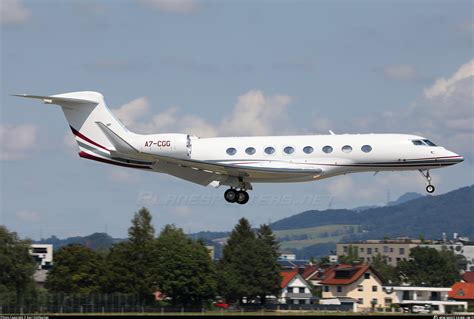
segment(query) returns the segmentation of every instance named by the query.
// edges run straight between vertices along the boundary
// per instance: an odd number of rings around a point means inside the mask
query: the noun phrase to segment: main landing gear
[[[227,202],[232,203],[244,204],[248,202],[249,200],[249,195],[246,191],[242,189],[238,191],[234,188],[229,188],[231,189],[226,190],[224,194],[224,197]]]
[[[426,188],[426,191],[429,193],[433,193],[435,191],[435,187],[432,185],[431,184],[431,178],[429,170],[421,170],[420,168],[419,172],[425,177],[428,182],[428,184]]]

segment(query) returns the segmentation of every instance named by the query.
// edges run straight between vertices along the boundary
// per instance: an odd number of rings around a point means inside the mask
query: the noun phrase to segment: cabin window
[[[226,151],[227,154],[232,156],[236,154],[237,150],[236,149],[231,147],[232,148],[228,148]]]
[[[314,150],[313,147],[309,146],[305,146],[303,149],[303,152],[307,154],[311,154]]]
[[[363,145],[361,148],[362,151],[366,153],[368,153],[372,151],[372,147],[369,145]]]
[[[266,147],[264,150],[265,153],[269,155],[273,154],[275,153],[275,149],[272,147]]]
[[[246,148],[245,152],[247,153],[245,154],[252,155],[256,153],[256,149],[253,147],[249,147],[247,148]]]
[[[324,146],[323,148],[323,152],[328,154],[332,152],[333,150],[334,149],[330,146]]]
[[[284,148],[284,153],[289,154],[295,153],[294,152],[294,148],[290,146],[288,146]]]
[[[423,142],[430,146],[438,146],[435,144],[431,141],[427,139],[424,139]]]
[[[352,151],[352,147],[348,145],[346,145],[342,147],[342,151],[346,153],[350,153]]]

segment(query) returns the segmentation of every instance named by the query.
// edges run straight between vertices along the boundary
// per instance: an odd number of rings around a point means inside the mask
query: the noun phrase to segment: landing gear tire
[[[426,191],[429,193],[433,193],[435,191],[435,187],[433,185],[429,185],[426,187]]]
[[[435,191],[435,187],[432,185],[431,184],[431,178],[429,170],[422,170],[420,169],[419,171],[422,175],[427,181],[428,182],[428,186],[426,187],[426,191],[431,194],[432,193]]]
[[[249,195],[246,191],[242,191],[242,190],[238,192],[237,193],[237,199],[236,201],[237,203],[242,205],[247,203],[249,200]]]
[[[227,202],[232,203],[236,202],[238,198],[238,193],[235,189],[231,188],[227,190],[226,190],[224,194],[224,197]]]

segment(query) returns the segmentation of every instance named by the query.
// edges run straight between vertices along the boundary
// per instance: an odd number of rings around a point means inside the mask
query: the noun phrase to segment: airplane
[[[281,183],[315,181],[350,173],[365,172],[418,170],[427,181],[426,192],[433,193],[435,189],[431,182],[430,170],[453,165],[463,161],[464,157],[435,144],[425,137],[402,134],[335,134],[331,131],[326,135],[227,137],[201,138],[193,135],[179,133],[137,134],[130,131],[117,119],[107,106],[101,92],[84,91],[45,96],[18,94],[13,96],[42,100],[46,104],[60,105],[79,147],[79,157],[109,164],[172,175],[178,178],[201,185],[217,187],[223,185],[229,187],[224,193],[225,200],[230,203],[246,204],[249,200],[248,191],[257,183]]]

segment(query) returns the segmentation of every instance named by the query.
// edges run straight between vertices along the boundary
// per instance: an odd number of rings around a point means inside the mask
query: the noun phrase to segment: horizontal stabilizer
[[[44,100],[42,101],[46,104],[55,104],[59,105],[66,104],[85,104],[98,103],[98,102],[91,100],[82,99],[65,97],[55,96],[41,96],[37,95],[21,94],[15,94],[11,96],[14,96],[28,98]]]

